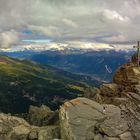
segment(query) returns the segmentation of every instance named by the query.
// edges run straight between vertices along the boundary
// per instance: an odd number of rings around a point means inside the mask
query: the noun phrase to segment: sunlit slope
[[[87,85],[81,82],[78,82],[81,80],[79,76],[53,68],[49,66],[44,66],[28,61],[21,61],[4,56],[0,56],[0,111],[7,112],[17,113],[20,112],[26,112],[30,104],[40,105],[42,104],[46,104],[53,108],[57,108],[59,104],[65,100],[65,99],[69,99],[74,98],[78,96],[80,96],[84,93],[84,89],[87,88]]]

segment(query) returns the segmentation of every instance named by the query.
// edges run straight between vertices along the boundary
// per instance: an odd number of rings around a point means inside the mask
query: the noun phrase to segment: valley
[[[85,89],[90,87],[88,84],[88,80],[84,77],[70,73],[71,72],[66,72],[62,70],[54,68],[50,66],[44,66],[35,62],[30,61],[26,60],[19,60],[5,56],[0,55],[0,112],[13,113],[20,113],[27,112],[30,105],[35,105],[39,106],[43,104],[49,105],[48,106],[52,109],[57,109],[61,103],[62,104],[65,101],[69,99],[74,99],[72,98],[83,96]]]
[[[68,49],[60,50],[60,51],[56,49],[38,52],[39,51],[36,52],[31,50],[27,51],[13,52],[9,52],[3,53],[11,57],[17,58],[20,59],[29,59],[44,65],[49,65],[62,70],[71,72],[72,73],[83,75],[88,77],[88,79],[92,79],[92,80],[95,85],[95,86],[99,86],[103,83],[107,83],[112,81],[113,76],[116,70],[123,64],[127,63],[130,59],[131,55],[134,54],[134,50],[123,51],[119,50],[120,51],[112,50],[102,50],[98,51],[96,50],[76,49]]]

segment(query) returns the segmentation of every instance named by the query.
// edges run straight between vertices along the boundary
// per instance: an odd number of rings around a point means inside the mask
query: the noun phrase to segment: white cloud
[[[49,37],[57,37],[61,36],[61,33],[59,31],[57,27],[53,26],[39,26],[31,25],[27,28],[33,31],[38,33],[39,32]]]
[[[16,32],[21,32],[24,30],[29,30],[33,31],[34,35],[25,34],[20,36],[20,38],[25,39],[31,38],[37,34],[42,34],[48,38],[57,42],[58,41],[62,42],[69,41],[86,41],[91,43],[95,42],[102,43],[100,42],[107,43],[120,43],[120,44],[124,43],[133,42],[139,39],[140,33],[140,27],[139,29],[140,21],[140,0],[119,0],[115,1],[111,0],[23,0],[0,0],[0,26],[1,38],[8,38],[5,34],[8,30],[10,33],[12,28]],[[9,46],[4,43],[1,43],[6,45],[0,45],[2,46]],[[3,31],[4,35],[1,35]]]
[[[128,22],[129,20],[130,19],[126,16],[124,16],[124,17],[120,15],[120,14],[115,11],[111,11],[111,10],[106,9],[103,11],[103,15],[110,20],[118,20],[124,22]]]
[[[77,28],[78,26],[74,21],[67,19],[63,19],[62,21],[67,25],[74,28]]]
[[[95,43],[76,41],[70,41],[62,43],[60,42],[45,42],[40,44],[40,41],[36,42],[33,42],[28,44],[24,44],[20,45],[20,48],[16,46],[12,48],[8,49],[1,49],[4,51],[20,51],[27,50],[40,51],[51,50],[49,49],[53,50],[57,50],[74,49],[80,49],[84,51],[91,50],[97,51],[106,50],[113,50],[117,51],[122,50],[126,51],[131,50],[133,49],[132,44],[130,45],[124,45],[126,44],[120,45],[113,45],[104,43],[100,43],[94,42]]]
[[[118,35],[116,35],[102,39],[107,42],[119,42],[117,41],[122,42],[128,41],[126,40],[128,39],[124,37],[126,36],[124,36],[120,34]]]
[[[16,43],[17,43],[18,39],[18,33],[13,30],[9,31],[7,31],[0,33],[0,46],[5,49],[9,48],[10,46]]]

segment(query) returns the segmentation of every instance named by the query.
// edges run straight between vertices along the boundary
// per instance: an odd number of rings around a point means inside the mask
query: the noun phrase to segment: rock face
[[[52,140],[56,138],[60,138],[60,130],[59,126],[53,126],[37,127],[29,125],[26,121],[20,118],[11,116],[10,115],[2,114],[1,112],[0,117],[0,140]]]
[[[101,95],[104,96],[111,97],[115,97],[117,94],[117,97],[120,92],[119,86],[117,84],[113,83],[111,84],[103,84],[100,89],[101,91]]]
[[[138,62],[138,54],[136,52],[131,58],[131,62],[136,66]]]
[[[56,110],[55,112],[50,110],[50,108],[44,105],[43,105],[40,107],[30,106],[29,111],[29,120],[30,124],[38,126],[45,126],[51,124],[51,125],[54,124],[58,123],[58,113]]]
[[[127,64],[129,65],[124,65],[118,69],[114,77],[113,83],[114,82],[119,88],[119,94],[117,94],[111,97],[107,96],[109,94],[106,94],[106,96],[101,98],[106,99],[106,97],[108,97],[108,100],[112,99],[110,103],[115,105],[119,107],[120,108],[125,120],[126,120],[127,124],[129,124],[129,126],[131,134],[135,140],[139,140],[140,138],[140,133],[139,135],[140,129],[140,67],[138,67],[134,64]],[[126,136],[127,132],[126,134],[122,134],[121,138],[129,139]],[[108,92],[105,92],[108,93],[113,92],[111,91],[113,90],[108,88]],[[107,90],[101,88],[100,88],[103,92],[107,91]],[[115,94],[114,91],[113,93]],[[105,101],[107,100],[103,100]]]
[[[0,116],[0,140],[15,140],[19,139],[26,140],[28,136],[28,135],[32,128],[25,120],[15,117],[4,114],[1,113]]]
[[[116,84],[124,86],[125,90],[130,91],[134,91],[134,85],[139,85],[140,83],[140,67],[137,67],[129,65],[123,65],[125,66],[120,67],[116,73],[114,77],[114,83],[116,83]]]
[[[96,102],[93,101],[85,98],[78,98],[71,101],[67,102],[61,107],[60,112],[61,135],[62,139],[65,140],[115,140],[126,140],[123,138],[129,138],[127,139],[133,140],[129,127],[126,120],[122,118],[121,114],[121,110],[120,108],[113,105],[101,105]]]
[[[101,90],[97,89],[99,88],[93,87],[91,88],[87,88],[85,91],[84,97],[94,100],[96,100],[98,102],[102,102],[101,94]]]
[[[88,91],[85,97],[92,99],[91,100],[84,98],[80,98],[67,102],[61,107],[60,111],[60,115],[61,133],[62,139],[73,140],[79,140],[77,139],[84,140],[140,140],[140,83],[140,67],[136,67],[136,64],[127,64],[119,68],[114,76],[113,83],[107,84],[103,84],[99,89],[95,89]],[[97,96],[98,95],[103,102],[98,103]]]
[[[97,94],[100,94],[100,90],[98,88],[94,87],[92,88],[88,88],[85,90],[85,94],[84,97],[89,98],[93,99],[92,98],[94,99]]]

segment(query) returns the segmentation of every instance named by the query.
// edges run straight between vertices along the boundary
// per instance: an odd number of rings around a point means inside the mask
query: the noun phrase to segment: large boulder
[[[140,95],[136,94],[138,93],[129,92],[125,94],[128,96],[128,97],[130,101],[126,104],[123,106],[126,106],[122,108],[125,108],[123,112],[125,120],[126,118],[128,122],[130,127],[131,127],[131,129],[133,133],[133,135],[136,140],[140,140],[140,132],[139,134],[140,130]]]
[[[54,126],[56,125],[52,126],[47,126],[35,128],[31,130],[28,136],[28,140],[51,140],[58,139],[56,140],[60,139],[60,130],[59,126]]]
[[[24,120],[20,118],[14,117],[9,115],[3,114],[1,112],[0,117],[0,140],[26,140],[30,131],[31,131],[32,127]]]
[[[60,139],[60,128],[57,126],[51,126],[47,127],[42,127],[40,131],[39,129],[38,136],[38,140],[51,140],[58,139],[56,140]]]
[[[119,95],[120,91],[120,89],[118,85],[114,83],[110,84],[104,84],[100,87],[101,95],[105,97],[114,97]]]
[[[62,140],[93,140],[91,139],[98,140],[124,140],[126,139],[121,139],[121,137],[125,137],[125,133],[127,132],[127,138],[133,140],[129,127],[126,121],[121,116],[121,110],[120,108],[113,105],[102,105],[94,101],[90,100],[86,98],[78,98],[76,99],[75,99],[65,103],[60,109],[60,116],[61,134]]]
[[[48,107],[44,105],[43,105],[40,107],[30,106],[29,111],[29,120],[30,124],[37,126],[41,126],[52,125],[58,123],[58,118],[59,120],[58,116],[58,112],[57,111],[53,112],[55,111],[50,111],[52,110]]]
[[[98,102],[102,102],[101,92],[100,89],[99,89],[95,87],[91,87],[93,88],[89,88],[85,89],[84,96],[84,97],[94,100]]]
[[[129,65],[124,65],[119,68],[114,76],[113,80],[114,82],[115,83],[124,87],[126,91],[134,91],[134,85],[139,85],[140,83],[140,67],[137,67]]]
[[[121,85],[118,85],[114,83],[109,83],[111,84],[104,84],[100,86],[100,92],[101,90],[100,94],[102,98],[102,102],[99,102],[99,103],[111,104],[115,105],[119,105],[126,102],[127,100],[126,96],[125,98],[123,94],[123,89]],[[97,100],[96,101],[98,102]]]
[[[0,114],[0,140],[47,140],[60,139],[60,129],[58,125],[49,126],[41,127],[37,127],[29,125],[24,119],[20,118],[5,114],[1,113]]]

